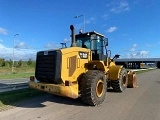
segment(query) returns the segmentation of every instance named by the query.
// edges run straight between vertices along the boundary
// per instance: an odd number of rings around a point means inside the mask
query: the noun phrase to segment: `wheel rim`
[[[126,78],[125,73],[122,78],[122,85],[125,86],[126,86]]]
[[[97,82],[96,89],[96,93],[98,97],[101,97],[103,93],[104,85],[103,81],[101,79]]]

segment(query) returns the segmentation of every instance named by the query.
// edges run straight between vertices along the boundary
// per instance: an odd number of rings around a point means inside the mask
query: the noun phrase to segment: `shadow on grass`
[[[0,110],[2,107],[9,106],[17,107],[28,108],[39,108],[46,107],[46,102],[50,102],[54,104],[66,105],[79,106],[89,107],[87,106],[90,106],[82,102],[82,100],[80,98],[74,99],[61,96],[59,96],[47,93],[32,89],[28,88],[27,89],[19,90],[8,92],[0,93]],[[114,93],[118,93],[111,89],[107,89],[106,93],[107,92]]]
[[[41,108],[46,106],[45,103],[46,102],[52,102],[54,105],[55,103],[68,105],[81,106],[89,106],[82,102],[80,98],[76,99],[69,98],[60,96],[54,95],[48,93],[42,92],[35,90],[27,88],[28,89],[19,90],[8,92],[0,93],[0,111],[4,111],[1,109],[6,107],[5,106],[21,107],[24,108]]]

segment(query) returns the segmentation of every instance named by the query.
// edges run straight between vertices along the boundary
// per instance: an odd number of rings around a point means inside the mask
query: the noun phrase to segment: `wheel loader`
[[[123,66],[117,65],[115,64],[114,59],[118,59],[119,55],[115,55],[112,59],[111,56],[111,51],[107,49],[108,43],[108,39],[103,35],[95,31],[88,32],[75,34],[75,30],[73,25],[70,26],[71,34],[71,46],[67,48],[68,47],[63,47],[59,49],[55,50],[51,50],[41,51],[37,52],[36,61],[35,76],[30,76],[29,87],[56,95],[68,97],[76,99],[76,98],[80,98],[85,103],[92,106],[98,106],[103,103],[106,95],[107,89],[112,88],[116,92],[122,92],[128,87],[137,87],[137,83],[136,74],[131,71],[127,72]]]

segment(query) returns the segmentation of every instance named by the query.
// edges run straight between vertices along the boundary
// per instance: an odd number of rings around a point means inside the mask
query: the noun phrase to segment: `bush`
[[[30,59],[27,61],[27,65],[30,66],[31,66],[33,62],[32,59]]]
[[[10,59],[11,60],[7,61],[9,65],[9,67],[12,67],[13,61]]]
[[[17,66],[17,67],[21,67],[23,65],[23,61],[21,60],[19,60]]]
[[[6,59],[0,58],[0,67],[4,67],[6,65],[5,60]]]

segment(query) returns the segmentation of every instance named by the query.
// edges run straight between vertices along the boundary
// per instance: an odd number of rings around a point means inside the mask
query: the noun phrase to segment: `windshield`
[[[98,54],[103,53],[103,38],[96,35],[96,36],[87,37],[79,38],[76,40],[78,48],[79,47],[90,49],[93,51],[97,50],[97,52]]]
[[[80,38],[78,39],[77,40],[77,46],[80,47],[91,49],[90,39],[88,38]]]

